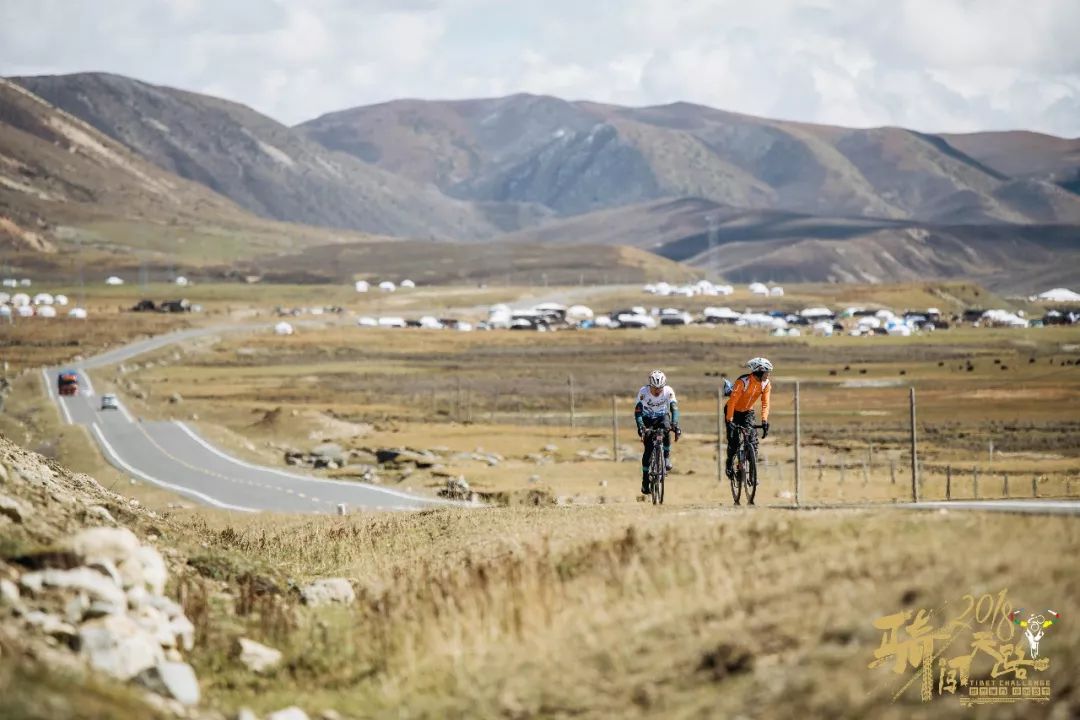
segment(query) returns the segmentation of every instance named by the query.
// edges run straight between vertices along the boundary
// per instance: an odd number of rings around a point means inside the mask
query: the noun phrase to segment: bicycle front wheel
[[[744,484],[746,489],[748,504],[753,505],[755,500],[757,487],[756,454],[751,446],[747,452],[744,466],[746,470]]]

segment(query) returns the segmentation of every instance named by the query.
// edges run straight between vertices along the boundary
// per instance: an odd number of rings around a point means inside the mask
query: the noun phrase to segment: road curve
[[[458,503],[413,495],[368,484],[330,480],[252,464],[229,455],[199,435],[182,421],[139,421],[121,404],[120,411],[99,410],[99,401],[86,370],[122,362],[142,354],[197,337],[230,333],[270,330],[270,325],[263,323],[186,329],[132,343],[64,367],[76,368],[80,376],[80,395],[60,397],[56,390],[58,367],[41,370],[49,398],[56,403],[67,424],[86,425],[107,461],[128,475],[173,491],[204,504],[228,510],[251,512],[259,511],[336,513],[342,503],[350,510],[414,510]]]

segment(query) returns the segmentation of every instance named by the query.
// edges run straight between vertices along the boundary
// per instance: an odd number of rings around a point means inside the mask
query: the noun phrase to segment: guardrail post
[[[909,388],[910,408],[910,424],[911,460],[912,498],[913,502],[919,502],[917,449],[916,420],[916,410],[915,387]]]
[[[611,400],[612,426],[613,438],[613,462],[619,463],[618,427],[616,409],[616,396],[612,395]]]
[[[723,466],[724,464],[723,449],[724,421],[722,405],[723,404],[722,393],[722,387],[718,387],[716,397],[716,441],[717,463],[717,481],[722,483],[724,478]]]
[[[794,391],[794,489],[794,496],[795,504],[799,506],[801,495],[801,481],[800,418],[800,386],[798,381],[796,381]]]

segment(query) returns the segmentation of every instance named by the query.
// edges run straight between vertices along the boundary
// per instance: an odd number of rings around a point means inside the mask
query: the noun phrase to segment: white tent
[[[188,279],[184,276],[178,276],[174,281],[176,285],[183,287],[187,287],[190,283]]]
[[[362,316],[357,319],[357,325],[361,327],[378,327],[378,322],[375,318],[367,316]]]
[[[294,334],[294,329],[292,325],[283,321],[276,324],[274,328],[275,334],[284,336],[285,335],[290,335]]]
[[[370,288],[369,283],[361,280],[355,282],[355,291],[359,293],[367,293]]]
[[[568,320],[581,322],[579,321],[588,320],[594,318],[594,311],[589,307],[582,305],[573,305],[566,310],[566,316]]]
[[[9,306],[0,304],[0,317],[6,318],[10,318],[13,314],[12,308]]]
[[[406,321],[400,317],[380,317],[378,320],[379,327],[384,328],[403,328],[407,327]]]
[[[30,296],[24,293],[15,293],[10,300],[11,304],[16,307],[25,306],[29,306],[31,301]]]
[[[802,309],[799,314],[801,317],[810,319],[832,317],[833,313],[831,310],[825,307],[811,307]]]
[[[72,309],[68,313],[68,317],[76,319],[87,319],[87,312],[85,309],[77,307]]]
[[[1002,309],[994,309],[984,312],[980,319],[980,324],[985,326],[994,327],[1006,327],[1023,328],[1028,326],[1028,321],[1018,315]]]
[[[776,286],[770,289],[770,296],[776,297],[780,297],[784,296],[784,291],[783,287]]]
[[[740,314],[727,307],[706,307],[703,312],[703,316],[706,321],[716,322],[723,321],[732,322],[736,321],[740,318]]]
[[[461,332],[473,332],[474,328],[473,324],[465,321],[462,321],[457,323],[456,329]]]
[[[55,300],[54,296],[48,293],[41,292],[35,295],[33,299],[33,305],[50,305],[54,304]]]
[[[61,306],[66,306],[69,304],[69,300],[67,296],[62,294],[55,295],[55,304]]]
[[[34,313],[33,308],[29,305],[20,305],[15,308],[18,317],[24,318],[33,317]]]
[[[0,304],[5,304],[9,302],[11,298],[10,294],[6,292],[0,292]]]
[[[493,329],[505,329],[509,328],[512,320],[512,316],[511,311],[504,306],[499,309],[493,308],[486,321],[488,326]]]
[[[752,294],[757,295],[761,295],[765,296],[769,295],[769,290],[764,284],[760,283],[753,283],[749,285],[749,290]]]
[[[673,308],[666,308],[660,311],[660,323],[670,325],[687,325],[692,323],[693,319],[689,313],[679,309]]]
[[[393,292],[397,289],[394,283],[389,281],[380,282],[378,286],[379,290],[386,292]]]
[[[119,286],[124,284],[124,280],[116,276],[109,276],[105,281],[105,285],[115,286]]]
[[[612,327],[614,323],[609,315],[599,315],[594,318],[594,325],[599,328],[608,328]]]
[[[22,287],[29,287],[33,284],[31,280],[27,278],[24,278],[19,281],[19,285]]]
[[[45,318],[54,318],[58,315],[54,306],[48,305],[44,305],[39,307],[37,311],[37,316]]]
[[[717,285],[716,288],[717,294],[725,296],[733,294],[734,290],[733,286],[729,285]]]
[[[406,289],[412,289],[416,287],[415,283],[409,279],[405,279],[400,283],[400,287]]]
[[[432,316],[422,316],[419,321],[420,327],[424,329],[443,329],[444,325],[436,318]]]
[[[1037,296],[1039,300],[1054,302],[1060,302],[1073,303],[1080,302],[1080,294],[1065,288],[1055,288],[1042,293]]]
[[[857,326],[865,330],[868,329],[874,329],[882,327],[882,321],[878,317],[872,316],[863,316],[857,321]]]
[[[616,320],[622,327],[637,328],[655,328],[657,324],[656,320],[649,315],[633,313],[624,313],[617,316]]]
[[[7,287],[14,288],[18,286],[17,280],[13,278],[4,278],[2,281],[2,286]]]
[[[787,329],[787,324],[786,320],[763,313],[747,313],[742,315],[736,324],[742,326],[773,329]]]
[[[876,312],[874,316],[884,321],[895,317],[895,313],[890,310],[886,309],[881,309]]]

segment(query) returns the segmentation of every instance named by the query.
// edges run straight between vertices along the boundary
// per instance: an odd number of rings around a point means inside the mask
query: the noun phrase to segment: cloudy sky
[[[330,111],[402,97],[461,98],[528,92],[635,105],[690,101],[755,115],[855,126],[892,124],[932,131],[1023,128],[1080,137],[1080,0],[364,0],[0,0],[0,75],[107,71],[238,100],[291,125]]]

